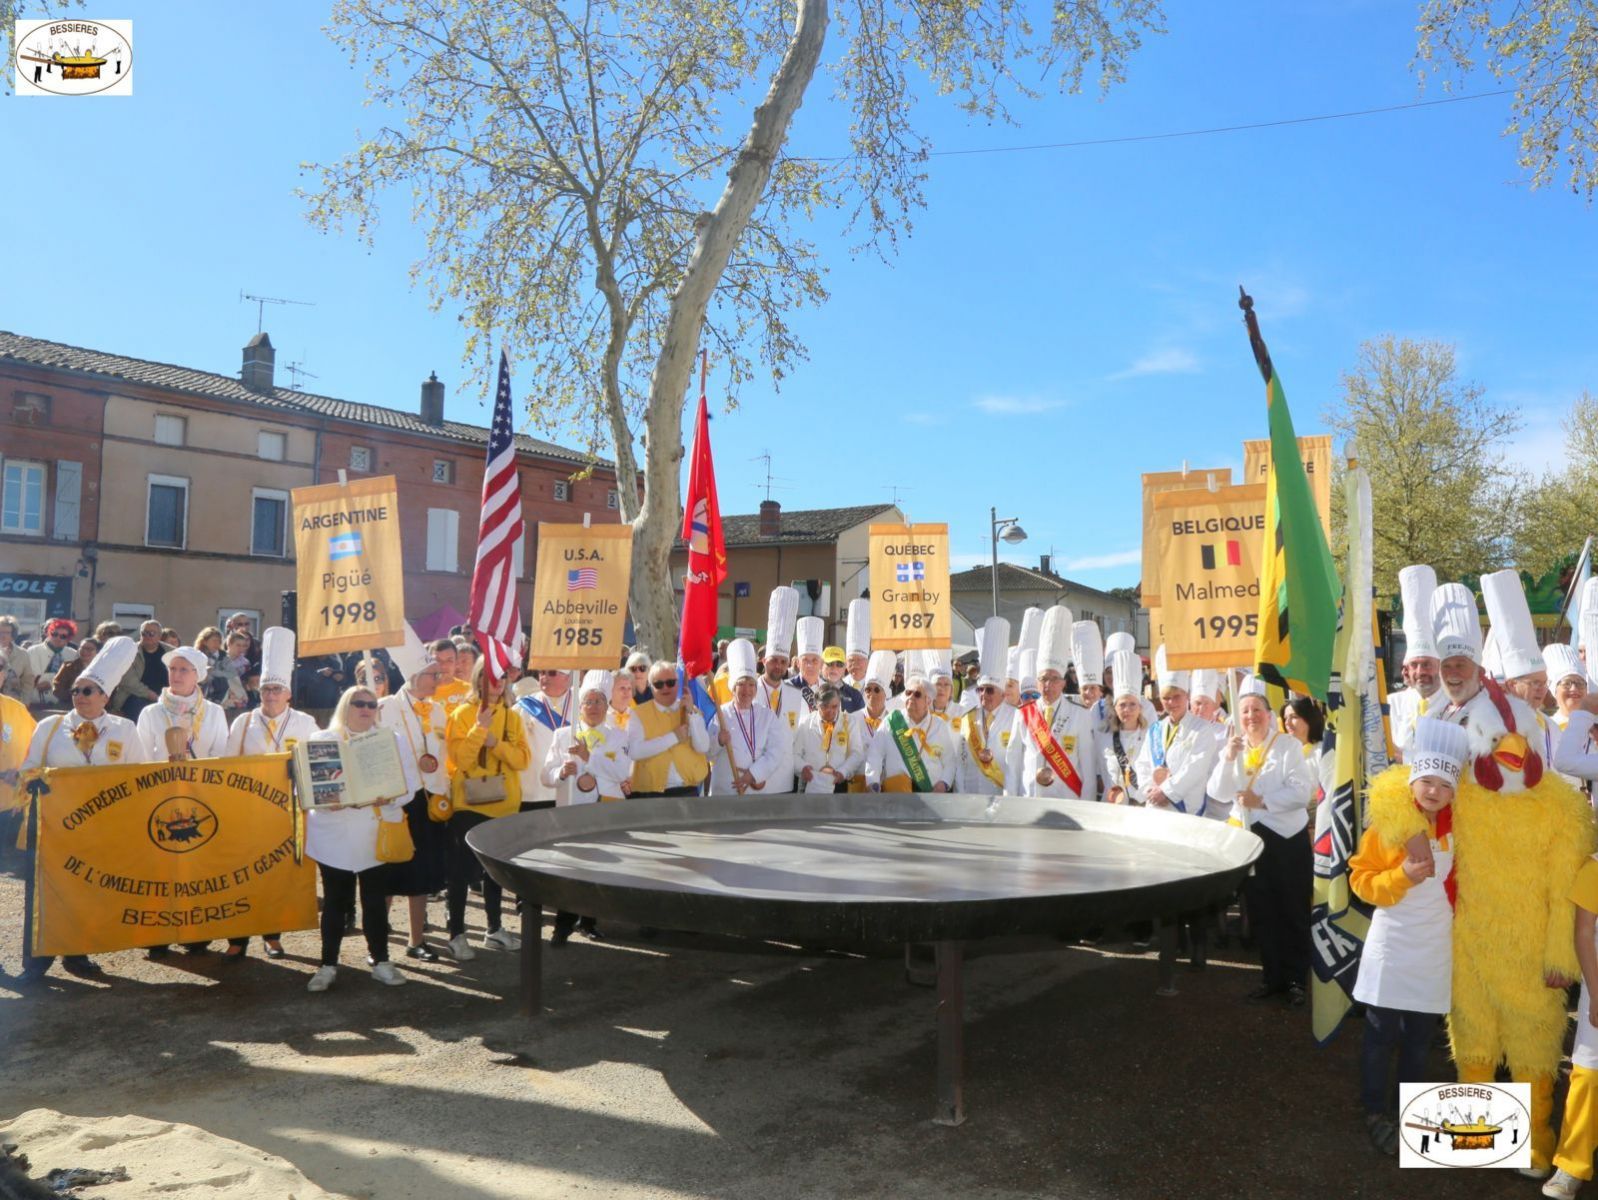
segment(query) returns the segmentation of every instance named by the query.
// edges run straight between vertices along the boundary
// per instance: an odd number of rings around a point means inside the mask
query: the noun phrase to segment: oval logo
[[[1404,1103],[1399,1121],[1403,1151],[1401,1162],[1418,1159],[1429,1165],[1452,1167],[1513,1167],[1530,1165],[1530,1108],[1520,1094],[1528,1090],[1528,1084],[1458,1083],[1432,1086],[1404,1085],[1416,1089]]]
[[[176,796],[160,802],[151,813],[148,824],[149,837],[158,848],[176,854],[188,853],[205,845],[216,835],[219,825],[217,816],[209,806],[192,797]]]
[[[63,19],[36,23],[24,29],[19,22],[14,43],[17,93],[77,96],[105,93],[131,94],[132,59],[131,22]]]

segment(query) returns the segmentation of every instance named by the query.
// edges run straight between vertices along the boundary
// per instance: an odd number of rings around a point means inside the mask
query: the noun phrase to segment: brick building
[[[0,332],[0,611],[16,611],[26,629],[47,615],[72,615],[84,624],[115,617],[127,623],[152,614],[188,636],[234,611],[249,611],[271,624],[280,617],[282,593],[295,587],[289,493],[295,488],[348,476],[393,474],[399,479],[407,615],[415,621],[447,607],[466,611],[488,430],[444,418],[444,385],[433,376],[421,385],[418,406],[411,412],[277,387],[270,338],[260,333],[245,347],[237,377]],[[536,521],[620,520],[614,471],[579,451],[518,435],[518,451],[528,535],[517,554],[518,576],[528,582],[536,559]]]

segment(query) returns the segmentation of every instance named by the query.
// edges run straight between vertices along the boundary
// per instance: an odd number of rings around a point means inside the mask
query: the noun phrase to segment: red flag
[[[485,672],[491,680],[503,679],[510,661],[520,657],[523,639],[513,566],[513,549],[524,537],[524,524],[511,418],[511,390],[507,357],[502,350],[495,408],[487,447],[478,547],[471,588],[469,620],[486,661]]]
[[[714,636],[718,625],[718,588],[727,576],[725,545],[715,483],[702,367],[701,394],[699,401],[681,535],[689,548],[679,640],[679,655],[689,676],[705,675],[712,669]]]

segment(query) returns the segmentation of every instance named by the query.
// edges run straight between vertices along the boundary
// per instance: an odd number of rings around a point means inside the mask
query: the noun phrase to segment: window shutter
[[[80,522],[82,475],[82,464],[76,461],[58,460],[55,465],[56,476],[53,536],[56,540],[77,541],[80,535]]]

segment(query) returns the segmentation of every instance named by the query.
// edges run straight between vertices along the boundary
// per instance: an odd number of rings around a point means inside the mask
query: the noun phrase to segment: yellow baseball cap
[[[847,660],[844,650],[837,645],[825,647],[822,654],[823,664],[845,664]]]

